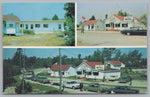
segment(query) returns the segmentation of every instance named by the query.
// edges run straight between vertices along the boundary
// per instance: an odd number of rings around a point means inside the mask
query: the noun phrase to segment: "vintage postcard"
[[[145,3],[78,3],[77,8],[77,45],[80,46],[147,46],[147,4]]]
[[[74,27],[75,19],[75,4],[73,3],[3,3],[3,46],[74,46],[75,44],[75,25]]]
[[[3,93],[6,94],[143,94],[147,93],[147,48],[3,48]]]

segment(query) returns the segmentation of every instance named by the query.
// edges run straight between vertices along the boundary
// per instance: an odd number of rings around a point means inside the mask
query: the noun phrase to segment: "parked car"
[[[131,78],[128,76],[126,77],[122,77],[119,79],[119,83],[125,83],[130,82]]]
[[[41,83],[45,83],[43,84],[48,83],[49,83],[49,79],[46,78],[48,77],[42,76],[38,76],[37,81]]]
[[[99,93],[104,92],[106,92],[107,88],[105,87],[99,86],[101,85],[97,83],[93,83],[91,84],[87,85],[89,86],[85,86],[82,88],[86,91],[91,91]]]
[[[24,76],[25,79],[29,79],[34,75],[30,73],[29,73],[25,73]]]
[[[51,79],[49,80],[50,84],[54,85],[58,85],[59,87],[60,83],[60,80],[55,79]],[[63,80],[62,83],[63,85]]]
[[[123,94],[138,94],[139,92],[139,90],[133,89],[131,89],[127,86],[117,86],[114,88],[107,89],[107,92],[110,93]]]
[[[143,29],[143,27],[130,27],[130,29],[126,30],[121,30],[121,33],[127,35],[147,35],[147,30]]]
[[[65,83],[64,82],[64,87],[75,89],[76,89],[80,88],[80,84],[75,81],[69,81]]]
[[[38,77],[34,75],[31,77],[30,76],[30,80],[35,81],[37,81]]]

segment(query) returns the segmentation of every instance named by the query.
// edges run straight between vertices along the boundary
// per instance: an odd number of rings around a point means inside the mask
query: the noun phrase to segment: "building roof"
[[[115,17],[122,21],[124,21],[124,16],[115,15],[114,13],[114,15]]]
[[[88,25],[95,24],[100,20],[87,20],[83,22],[82,25]]]
[[[140,19],[136,17],[133,17],[138,21],[140,21]]]
[[[3,15],[3,21],[15,21],[20,22],[20,19],[16,16]]]
[[[95,65],[105,65],[101,62],[84,62],[91,67],[93,69],[95,69]]]
[[[54,64],[51,68],[51,70],[54,70],[59,71],[60,69],[60,65],[58,64]],[[69,70],[67,69],[71,66],[69,65],[63,65],[62,63],[62,70],[64,71]]]
[[[112,61],[108,61],[110,62],[114,65],[119,65],[123,64],[119,61],[118,61],[110,60]]]

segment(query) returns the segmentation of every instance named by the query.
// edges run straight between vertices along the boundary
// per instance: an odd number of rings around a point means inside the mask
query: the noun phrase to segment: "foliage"
[[[124,12],[121,10],[119,10],[117,14],[117,15],[122,16],[129,16],[130,14],[126,12]]]
[[[75,44],[75,4],[73,3],[66,3],[64,6],[64,10],[66,10],[65,18],[66,20],[66,24],[65,22],[66,26],[65,31],[64,33],[68,34],[68,40],[66,41],[66,45],[69,46],[74,46]]]
[[[52,18],[52,20],[59,20],[58,16],[55,14]]]
[[[92,17],[88,20],[95,20],[95,16],[93,14]]]
[[[23,29],[23,33],[25,34],[34,35],[36,33],[32,30],[29,30]]]
[[[142,24],[143,23],[146,27],[147,25],[147,14],[144,14],[140,16],[140,20]]]
[[[49,18],[45,17],[43,18],[41,19],[43,20],[51,20]]]
[[[17,16],[13,13],[11,13],[9,14],[6,15],[13,16]]]
[[[24,92],[23,89],[23,79],[20,85],[16,87],[16,90],[15,90],[17,94],[26,94],[32,91],[32,87],[30,83],[27,82],[27,84],[25,80],[24,81]]]
[[[108,18],[108,14],[106,14],[105,17],[106,20]]]

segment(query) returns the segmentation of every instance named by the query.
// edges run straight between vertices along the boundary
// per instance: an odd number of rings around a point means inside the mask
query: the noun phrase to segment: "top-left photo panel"
[[[3,16],[2,14],[3,20],[3,46],[75,46],[75,3],[3,3]]]

